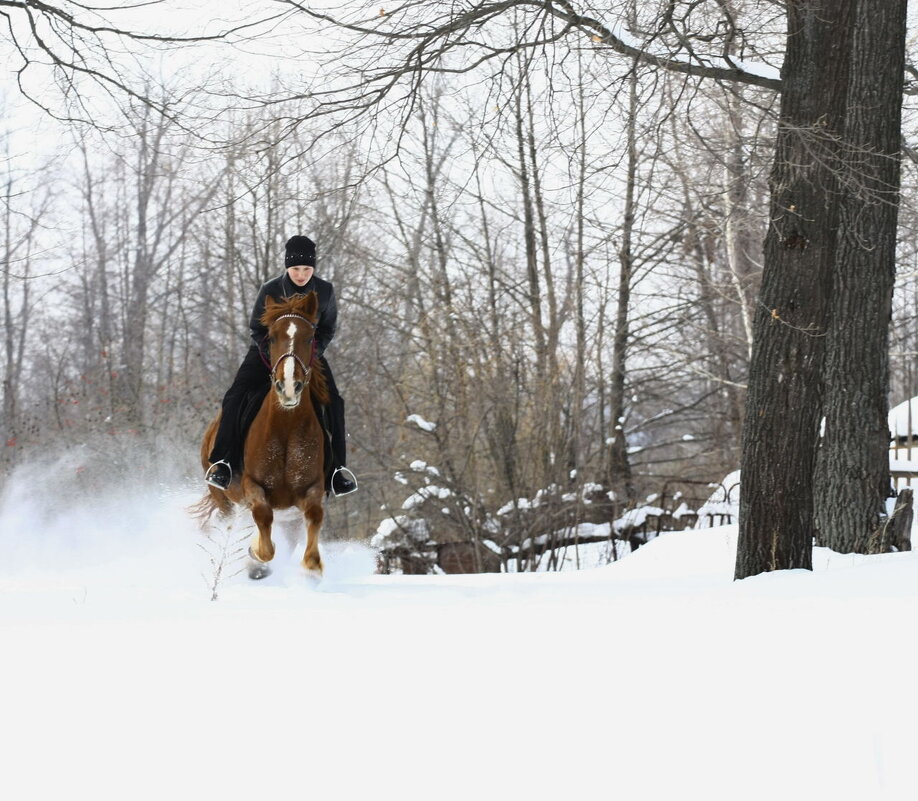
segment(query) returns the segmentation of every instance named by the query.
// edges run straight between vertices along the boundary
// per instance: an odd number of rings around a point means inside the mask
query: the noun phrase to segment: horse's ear
[[[304,307],[304,314],[311,319],[316,319],[318,312],[318,299],[316,291],[312,291],[307,295]]]
[[[265,299],[265,304],[263,313],[261,316],[260,320],[263,325],[269,326],[273,322],[276,315],[276,310],[281,304],[269,295],[267,295]]]

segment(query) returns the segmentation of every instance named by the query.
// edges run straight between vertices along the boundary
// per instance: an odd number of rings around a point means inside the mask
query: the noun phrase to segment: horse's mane
[[[275,301],[269,297],[266,301],[266,307],[260,319],[262,324],[269,328],[282,316],[286,314],[295,314],[303,317],[313,324],[318,323],[318,297],[314,290],[305,295],[298,294],[280,301]],[[311,362],[312,368],[309,385],[311,394],[318,402],[324,405],[330,403],[330,397],[327,381],[322,364],[314,350]]]
[[[304,295],[298,294],[282,300],[275,300],[269,296],[266,300],[265,309],[260,318],[263,325],[269,327],[284,314],[296,314],[304,317],[314,324],[318,322],[318,297],[314,290]]]
[[[310,377],[310,391],[312,396],[322,405],[326,405],[330,403],[330,395],[326,378],[322,362],[314,352],[312,363],[312,371]]]

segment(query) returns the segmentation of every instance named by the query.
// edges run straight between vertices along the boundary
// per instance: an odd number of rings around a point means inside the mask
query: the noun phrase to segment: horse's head
[[[315,333],[318,316],[318,298],[314,291],[304,296],[298,295],[286,301],[278,302],[268,296],[261,321],[268,329],[269,352],[272,368],[272,383],[280,405],[284,408],[291,409],[298,406],[304,388],[309,385],[311,375]]]

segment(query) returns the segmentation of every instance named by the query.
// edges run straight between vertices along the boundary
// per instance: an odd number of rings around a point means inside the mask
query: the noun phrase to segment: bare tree
[[[25,176],[15,167],[9,154],[5,153],[0,189],[0,284],[0,316],[3,322],[2,360],[0,360],[0,396],[2,400],[2,429],[0,433],[0,445],[7,453],[17,447],[17,437],[21,435],[24,417],[20,402],[23,382],[26,374],[26,347],[32,332],[31,324],[35,302],[33,287],[37,274],[33,267],[37,246],[36,239],[51,205],[51,196],[47,189],[31,189],[28,183],[38,176]]]
[[[813,487],[821,403],[822,360],[827,330],[829,268],[836,254],[834,233],[841,207],[839,169],[849,169],[837,140],[853,133],[845,124],[849,111],[863,100],[855,86],[848,94],[850,65],[856,49],[876,48],[870,36],[852,37],[854,15],[864,27],[872,25],[867,2],[825,3],[807,0],[787,6],[787,24],[782,77],[751,62],[770,56],[774,40],[767,30],[758,47],[727,3],[667,3],[659,13],[654,10],[630,30],[618,23],[601,21],[567,0],[533,4],[520,0],[513,2],[480,2],[459,10],[445,3],[409,4],[375,22],[335,21],[341,29],[352,31],[376,62],[358,81],[313,95],[319,112],[362,114],[391,99],[405,80],[409,93],[426,72],[463,73],[489,62],[504,63],[517,52],[543,48],[571,37],[589,36],[596,45],[655,67],[700,78],[731,81],[782,92],[781,116],[772,179],[772,208],[762,289],[757,305],[743,450],[744,493],[737,578],[770,569],[809,566],[814,513]],[[884,383],[885,363],[873,352],[869,361],[855,366],[839,358],[842,378],[830,382],[836,394],[851,383],[850,369],[868,370]],[[833,306],[876,286],[834,284]],[[844,447],[878,448],[879,433],[871,428],[848,440]],[[896,11],[896,23],[885,29],[898,43],[904,39],[904,25]],[[900,74],[889,96],[901,97],[901,59],[893,59]],[[775,23],[765,6],[752,8],[767,25]],[[303,13],[322,21],[330,18],[304,8]],[[887,321],[874,319],[874,325],[885,330]],[[844,195],[857,205],[857,192]],[[514,14],[512,26],[504,15]]]
[[[66,122],[78,122],[96,127],[108,127],[100,117],[96,103],[99,97],[112,99],[118,107],[127,104],[142,105],[178,122],[174,108],[148,91],[148,78],[137,67],[136,56],[143,52],[164,51],[206,43],[231,44],[282,19],[290,10],[267,15],[254,21],[227,26],[213,34],[195,35],[177,35],[168,31],[169,15],[163,14],[159,21],[163,26],[163,32],[144,31],[125,19],[138,7],[167,6],[165,0],[150,0],[141,4],[105,8],[61,0],[0,0],[0,13],[7,35],[2,45],[16,78],[19,92],[49,115]]]

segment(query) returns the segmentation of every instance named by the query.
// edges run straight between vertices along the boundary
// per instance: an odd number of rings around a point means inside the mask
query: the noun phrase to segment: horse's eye
[[[275,338],[272,336],[270,336],[268,341],[270,342],[268,343],[273,345],[275,342]]]

